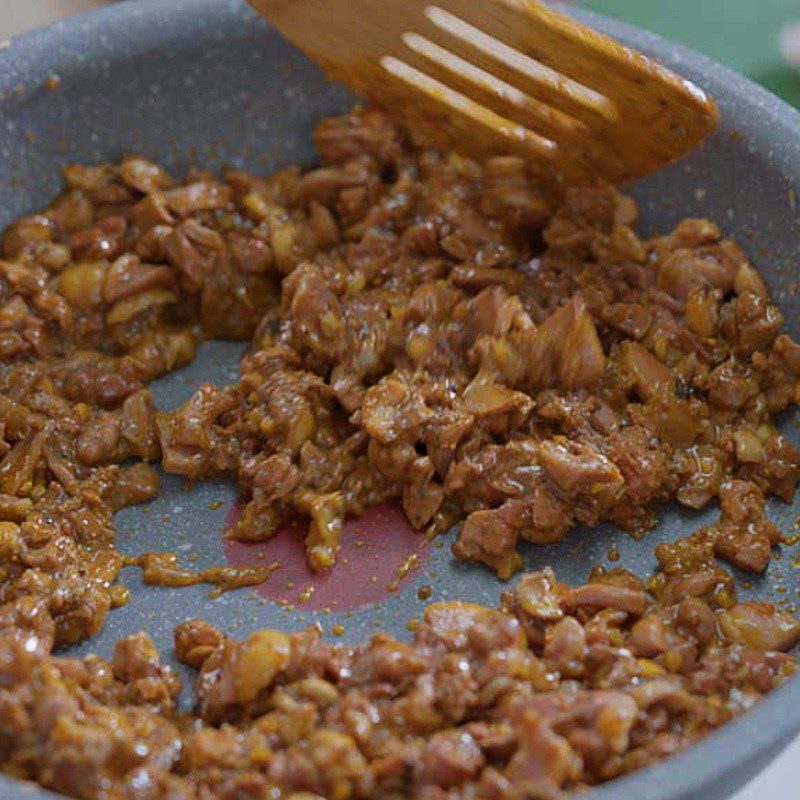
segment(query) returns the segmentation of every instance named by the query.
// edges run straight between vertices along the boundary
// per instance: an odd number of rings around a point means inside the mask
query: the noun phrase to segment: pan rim
[[[730,786],[737,789],[751,774],[753,764],[763,766],[800,731],[800,673],[744,714],[682,753],[657,764],[594,789],[586,797],[596,800],[685,800],[700,796],[723,778],[734,776]],[[104,51],[116,39],[137,37],[142,47],[193,42],[201,28],[197,22],[237,12],[243,21],[255,18],[252,12],[239,0],[140,0],[117,3],[13,37],[7,57],[22,56],[22,72],[33,77],[57,71],[65,59],[64,41],[85,45],[102,40]],[[774,140],[781,141],[783,134],[797,138],[796,130],[800,130],[800,113],[755,83],[693,50],[636,27],[605,16],[564,5],[562,10],[610,35],[652,55],[677,70],[687,67],[703,72],[705,84],[714,95],[714,86],[725,87],[743,107],[761,114],[760,128],[772,127]],[[0,794],[12,800],[33,800],[63,796],[0,775]],[[800,175],[800,146],[775,153],[775,158],[788,175]],[[12,88],[19,80],[13,70],[0,77],[0,88]],[[147,22],[156,13],[176,19],[175,25],[154,25]],[[205,26],[206,36],[213,26]]]

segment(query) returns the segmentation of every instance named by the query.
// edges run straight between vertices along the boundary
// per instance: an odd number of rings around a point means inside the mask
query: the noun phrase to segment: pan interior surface
[[[127,152],[139,152],[180,174],[191,164],[267,172],[286,164],[313,162],[311,131],[320,117],[345,110],[353,99],[236,0],[168,2],[146,0],[119,6],[16,39],[0,55],[0,191],[3,224],[44,204],[60,190],[60,168],[67,163],[112,160]],[[765,278],[793,336],[800,336],[800,307],[794,296],[800,276],[800,213],[796,207],[796,177],[800,172],[799,115],[751,84],[703,58],[644,33],[591,15],[582,15],[591,24],[660,59],[710,91],[721,107],[723,124],[692,157],[632,187],[647,231],[665,231],[687,216],[709,217],[742,243]],[[764,763],[800,728],[800,678],[796,678],[752,712],[680,757],[594,791],[591,797],[653,799],[725,796]],[[297,631],[320,617],[317,611],[284,605],[242,589],[211,600],[204,585],[178,589],[144,586],[137,571],[128,569],[121,578],[134,595],[130,604],[113,612],[101,633],[73,650],[79,656],[93,651],[108,656],[115,640],[146,628],[164,654],[172,653],[172,627],[188,618],[205,617],[236,637],[265,626]],[[221,532],[237,494],[233,483],[217,480],[186,487],[176,476],[163,476],[163,493],[147,507],[126,509],[117,516],[119,549],[132,555],[148,550],[174,550],[193,568],[225,564]],[[324,615],[324,627],[342,626],[341,642],[355,642],[379,630],[407,637],[406,624],[429,602],[459,598],[494,606],[504,586],[491,572],[456,562],[449,552],[450,535],[441,547],[428,547],[416,568],[384,599]],[[611,551],[619,553],[619,564],[643,576],[653,571],[655,544],[682,536],[717,517],[716,506],[697,513],[670,506],[642,543],[608,526],[574,530],[564,542],[524,550],[528,570],[551,564],[562,581],[583,583],[593,565],[607,563]],[[227,384],[235,374],[242,344],[209,342],[191,365],[153,385],[155,398],[160,408],[177,406],[204,380]],[[780,601],[797,591],[796,550],[788,548],[742,596]],[[798,499],[792,505],[770,500],[771,518],[790,534],[800,512]],[[0,779],[2,796],[28,796],[32,791]],[[798,444],[794,412],[781,422],[785,435]]]

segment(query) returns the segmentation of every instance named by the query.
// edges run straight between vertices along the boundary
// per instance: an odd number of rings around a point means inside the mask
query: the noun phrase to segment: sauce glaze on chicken
[[[800,455],[774,425],[775,416],[800,398],[800,347],[781,330],[784,319],[744,251],[709,220],[687,219],[666,235],[643,239],[636,231],[635,203],[605,185],[571,189],[552,206],[518,158],[497,157],[480,166],[455,155],[416,151],[378,112],[360,109],[320,123],[315,138],[323,165],[306,171],[293,167],[268,177],[194,170],[180,183],[147,159],[131,155],[115,165],[66,167],[66,189],[47,209],[12,223],[3,235],[0,286],[0,759],[3,771],[85,800],[292,800],[368,798],[552,800],[667,757],[744,710],[792,673],[800,623],[769,603],[738,602],[733,578],[721,562],[761,574],[784,537],[764,513],[765,495],[791,501],[800,470]],[[180,683],[144,633],[118,642],[112,661],[52,654],[101,630],[109,610],[129,599],[115,579],[126,562],[114,546],[114,511],[152,499],[159,491],[152,463],[191,479],[232,475],[248,500],[231,535],[247,541],[267,540],[292,516],[309,519],[305,548],[313,569],[334,568],[343,520],[376,503],[398,497],[412,526],[435,534],[460,523],[454,554],[509,578],[523,567],[517,543],[559,541],[574,525],[609,521],[641,537],[669,499],[696,510],[718,499],[719,521],[655,550],[660,568],[647,583],[623,569],[595,570],[584,586],[567,587],[548,569],[523,575],[497,611],[459,602],[429,606],[410,644],[381,634],[353,648],[330,647],[316,629],[291,635],[265,629],[235,643],[205,621],[184,622],[174,632],[178,658],[199,671],[193,714],[176,710]],[[178,409],[156,409],[148,384],[190,361],[204,336],[252,341],[235,383],[203,385]],[[193,580],[169,556],[137,558],[147,580],[181,585]],[[225,587],[262,582],[272,569],[219,572]]]

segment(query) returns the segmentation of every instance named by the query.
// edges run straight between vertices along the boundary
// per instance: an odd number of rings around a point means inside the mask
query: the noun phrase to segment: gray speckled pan
[[[39,206],[60,189],[59,168],[70,161],[89,162],[115,158],[127,151],[139,151],[181,172],[190,162],[215,167],[235,164],[258,172],[313,158],[310,135],[316,119],[345,109],[352,98],[340,87],[326,82],[320,72],[237,0],[133,0],[17,38],[0,51],[0,225]],[[794,282],[800,280],[800,214],[794,203],[800,169],[800,115],[760,88],[702,56],[647,33],[601,17],[574,11],[581,19],[658,58],[711,91],[722,109],[723,125],[691,158],[633,187],[648,230],[664,230],[687,215],[709,216],[742,241],[764,274],[796,337],[800,332],[800,306],[794,296]],[[129,605],[112,613],[102,634],[75,651],[109,654],[115,639],[145,628],[168,654],[174,624],[191,617],[206,617],[238,636],[258,627],[301,628],[315,619],[345,628],[341,641],[354,641],[380,628],[405,636],[406,621],[421,611],[420,588],[430,586],[432,600],[459,598],[494,604],[503,586],[487,571],[455,563],[446,546],[419,552],[419,565],[393,594],[384,590],[389,577],[418,543],[401,535],[383,538],[372,531],[353,552],[347,580],[322,582],[313,601],[294,610],[274,602],[283,595],[290,603],[307,582],[288,590],[284,584],[300,552],[280,551],[287,573],[277,572],[262,595],[244,589],[209,600],[207,587],[168,589],[142,586],[136,569],[122,574],[133,595]],[[800,676],[743,717],[679,757],[591,792],[591,800],[717,800],[730,794],[769,761],[800,728]],[[147,510],[129,509],[118,516],[120,549],[133,554],[147,550],[178,550],[188,567],[226,563],[220,533],[235,497],[235,486],[218,480],[188,489],[167,475],[162,496]],[[671,507],[642,544],[608,528],[574,531],[565,543],[525,551],[528,566],[553,565],[562,580],[580,581],[616,547],[622,564],[645,576],[653,567],[652,546],[683,534],[717,514],[714,508],[700,515]],[[242,346],[214,342],[203,347],[196,362],[154,387],[161,407],[176,405],[202,380],[229,381]],[[756,582],[748,594],[781,602],[798,597],[797,549],[786,548],[764,579]],[[352,590],[357,583],[367,597],[370,572],[380,573],[381,602],[358,606]],[[31,798],[49,795],[0,777],[0,798]],[[792,505],[772,503],[773,516],[788,531],[800,512],[799,500]],[[797,441],[795,421],[785,419],[785,432]],[[232,554],[260,563],[256,552]],[[47,78],[59,75],[58,88],[49,88]],[[365,528],[383,527],[381,514]],[[269,548],[261,558],[274,560]]]

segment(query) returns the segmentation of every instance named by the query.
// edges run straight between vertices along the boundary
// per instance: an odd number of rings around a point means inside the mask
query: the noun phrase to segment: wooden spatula
[[[719,118],[715,104],[702,90],[652,60],[533,0],[309,0],[248,0],[291,41],[337,79],[402,122],[417,143],[455,150],[479,158],[494,154],[520,154],[542,167],[544,172],[561,181],[581,181],[596,175],[615,183],[650,173],[693,149],[714,126]]]

